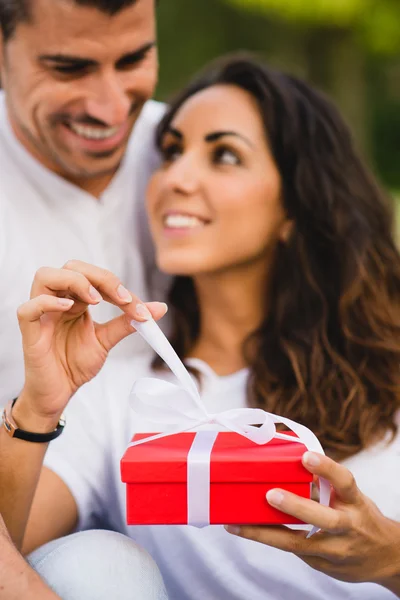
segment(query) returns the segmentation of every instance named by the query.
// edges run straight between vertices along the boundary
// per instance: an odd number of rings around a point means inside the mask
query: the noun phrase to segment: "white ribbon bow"
[[[259,445],[263,445],[276,438],[304,444],[308,450],[324,454],[323,448],[315,435],[306,427],[292,420],[258,409],[245,408],[235,409],[213,414],[208,412],[190,375],[155,321],[151,320],[143,323],[132,322],[138,332],[164,361],[175,375],[181,385],[153,378],[141,378],[134,384],[131,396],[131,404],[134,411],[139,416],[157,424],[163,432],[131,443],[131,447],[179,433],[191,431],[206,425],[212,425],[238,434]],[[189,455],[191,464],[188,464],[188,523],[202,526],[209,523],[209,488],[210,484],[209,465],[210,456],[217,433],[203,431],[192,447]],[[320,478],[320,503],[328,506],[330,498],[330,483]],[[282,423],[291,429],[298,437],[277,432],[275,423]],[[318,530],[315,526],[309,535],[313,535]]]

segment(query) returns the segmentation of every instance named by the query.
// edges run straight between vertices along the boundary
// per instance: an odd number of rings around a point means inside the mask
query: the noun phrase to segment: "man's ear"
[[[281,228],[280,235],[279,233],[279,238],[282,243],[287,243],[289,240],[292,234],[294,227],[294,221],[289,219],[286,219]]]

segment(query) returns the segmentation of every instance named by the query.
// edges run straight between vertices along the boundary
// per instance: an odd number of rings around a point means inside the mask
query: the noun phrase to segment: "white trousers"
[[[33,552],[28,558],[29,563],[47,584],[64,600],[167,600],[167,596],[162,578],[157,566],[149,554],[138,546],[129,538],[120,534],[108,531],[87,531],[69,536],[49,543]]]

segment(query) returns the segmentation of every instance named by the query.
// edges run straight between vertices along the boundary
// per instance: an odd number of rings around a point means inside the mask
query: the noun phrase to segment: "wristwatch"
[[[37,443],[47,443],[52,441],[61,435],[66,423],[65,417],[62,415],[56,429],[48,433],[34,433],[25,431],[19,428],[12,417],[12,410],[18,398],[16,398],[8,404],[8,406],[4,409],[2,417],[3,426],[10,437],[17,438],[28,442]]]

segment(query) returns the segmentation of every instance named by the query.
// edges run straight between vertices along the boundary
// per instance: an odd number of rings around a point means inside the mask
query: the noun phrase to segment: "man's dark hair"
[[[4,41],[8,41],[13,35],[17,26],[21,22],[28,21],[31,15],[31,4],[36,0],[0,0],[0,25]],[[134,4],[138,0],[70,0],[76,4],[83,6],[92,6],[110,15],[114,15],[123,9]]]

